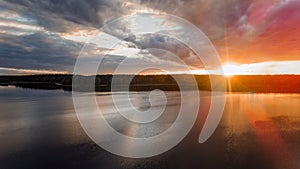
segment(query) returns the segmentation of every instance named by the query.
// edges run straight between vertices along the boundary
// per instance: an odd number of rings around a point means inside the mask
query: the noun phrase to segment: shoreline
[[[139,75],[135,76],[129,75],[117,75],[120,82],[112,89],[111,83],[114,76],[110,75],[85,76],[61,75],[37,75],[15,76],[0,76],[0,86],[12,86],[24,88],[50,90],[78,91],[83,92],[102,92],[125,91],[151,91],[157,89],[165,91],[196,90],[207,91],[211,91],[210,77],[207,75],[182,75]],[[215,82],[220,82],[220,88],[217,88],[213,91],[218,91],[230,93],[235,93],[239,92],[248,93],[300,93],[300,75],[242,75],[229,77],[225,77],[217,75],[211,75]],[[72,86],[73,78],[77,78],[78,86]],[[125,81],[130,81],[130,85],[129,88],[121,84]],[[86,84],[91,81],[95,81],[95,87],[91,87]],[[226,86],[222,85],[226,83]]]

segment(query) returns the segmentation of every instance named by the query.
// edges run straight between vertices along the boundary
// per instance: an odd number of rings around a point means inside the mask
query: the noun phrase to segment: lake
[[[198,117],[194,126],[187,136],[174,148],[160,155],[148,158],[140,159],[126,158],[111,154],[94,143],[83,130],[77,118],[72,101],[72,93],[60,90],[36,90],[11,87],[0,87],[0,169],[29,168],[70,168],[141,169],[165,169],[209,168],[220,169],[300,169],[300,94],[276,94],[230,93],[226,94],[226,103],[222,119],[215,133],[205,143],[199,144],[198,138],[209,107],[210,99],[210,92],[201,92],[201,102]],[[111,98],[111,93],[96,93],[97,102],[105,111],[104,116],[112,127],[119,132],[129,136],[138,137],[149,137],[162,132],[169,128],[176,119],[180,105],[180,92],[165,92],[168,100],[165,110],[161,117],[151,124],[129,124],[114,110]],[[146,110],[151,106],[148,100],[149,92],[131,92],[130,97],[133,106],[141,110]],[[155,107],[159,109],[163,104],[158,102]],[[193,97],[187,101],[193,104]],[[126,93],[117,93],[121,96]],[[130,108],[125,112],[130,113]],[[82,92],[83,96],[88,94]]]

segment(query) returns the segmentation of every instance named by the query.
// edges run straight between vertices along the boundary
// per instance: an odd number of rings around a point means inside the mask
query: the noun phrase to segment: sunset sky
[[[174,72],[181,72],[175,68],[179,65],[160,53],[151,52],[150,48],[157,48],[170,51],[177,55],[192,68],[194,73],[205,73],[203,66],[196,60],[191,51],[181,44],[170,38],[157,35],[136,35],[134,29],[147,29],[147,26],[154,25],[158,32],[167,30],[162,23],[168,22],[162,17],[153,18],[142,15],[146,13],[165,14],[172,14],[184,18],[196,26],[206,34],[218,51],[225,73],[230,74],[300,74],[300,0],[294,0],[127,0],[88,0],[84,1],[72,0],[49,0],[45,1],[39,0],[0,0],[0,74],[68,73],[72,73],[76,59],[84,44],[99,31],[102,26],[116,18],[138,14],[133,22],[121,22],[101,32],[108,40],[101,43],[101,52],[108,52],[107,56],[98,55],[104,58],[104,73],[111,73],[116,64],[120,63],[125,58],[130,57],[128,64],[128,71],[123,73],[130,73],[130,67],[142,62],[148,62],[154,65],[160,64],[174,68]],[[108,44],[117,39],[124,39],[112,50]]]

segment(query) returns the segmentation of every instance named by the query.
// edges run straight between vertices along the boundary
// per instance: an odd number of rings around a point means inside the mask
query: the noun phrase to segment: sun
[[[237,64],[230,62],[225,62],[227,63],[223,63],[218,69],[212,70],[213,71],[211,72],[216,71],[217,74],[223,75],[227,77],[229,77],[237,75],[241,75],[248,74],[247,69],[245,66]],[[208,72],[204,69],[201,69],[197,70],[192,70],[192,74],[207,74]],[[224,72],[221,74],[220,74],[221,72],[220,71]]]
[[[241,67],[238,65],[228,62],[222,65],[222,67],[223,71],[225,76],[230,77],[238,74],[242,72]]]

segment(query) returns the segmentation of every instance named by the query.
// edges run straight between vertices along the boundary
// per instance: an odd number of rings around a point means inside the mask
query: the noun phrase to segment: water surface
[[[222,120],[213,136],[203,144],[198,143],[198,138],[210,104],[210,92],[201,92],[201,105],[196,123],[186,138],[179,144],[171,150],[161,155],[144,159],[132,159],[120,157],[112,154],[97,146],[85,133],[79,123],[74,110],[71,93],[58,90],[54,91],[25,89],[10,87],[0,87],[0,169],[27,168],[103,168],[107,169],[142,168],[152,169],[167,168],[174,169],[201,168],[230,169],[235,168],[242,169],[266,169],[270,168],[279,169],[298,169],[300,165],[300,94],[261,94],[235,93],[226,95],[226,105]],[[130,136],[139,137],[149,137],[162,132],[172,125],[177,116],[180,105],[180,92],[165,92],[168,100],[165,111],[160,118],[152,123],[140,125],[128,122],[115,111],[111,98],[110,93],[96,93],[98,103],[104,111],[105,117],[111,126],[117,131]],[[131,103],[139,110],[147,110],[150,106],[148,98],[149,92],[135,92],[130,94]],[[155,106],[158,110],[164,104],[156,102]],[[124,108],[127,113],[131,112],[125,104]],[[188,102],[193,103],[192,96]],[[122,100],[117,101],[122,105]]]

